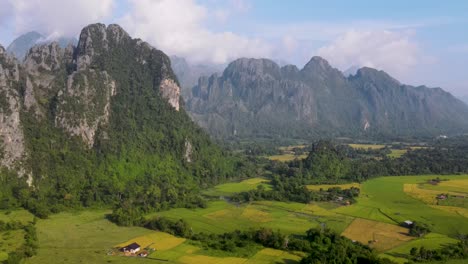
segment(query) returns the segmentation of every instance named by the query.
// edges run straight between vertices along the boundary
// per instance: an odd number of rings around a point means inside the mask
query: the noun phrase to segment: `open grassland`
[[[412,237],[408,236],[408,229],[400,226],[365,219],[357,218],[350,224],[342,234],[344,236],[362,243],[376,249],[380,252],[386,251],[402,244],[413,239]]]
[[[263,185],[266,190],[271,190],[271,185],[269,184],[269,180],[262,178],[253,178],[245,180],[239,182],[222,184],[214,187],[203,192],[205,195],[212,196],[229,196],[235,193],[245,192],[256,189],[259,185]]]
[[[415,184],[423,182],[438,176],[431,175],[426,176],[385,177],[369,180],[361,185],[361,193],[357,200],[357,203],[350,206],[342,207],[332,210],[335,212],[361,218],[394,224],[398,224],[406,220],[418,221],[427,223],[434,232],[446,235],[454,235],[458,233],[468,233],[468,228],[467,219],[456,212],[435,208],[428,204],[405,193],[404,188],[404,184]],[[461,180],[462,179],[468,179],[467,175],[462,176],[439,176],[440,178]]]
[[[322,189],[326,191],[327,190],[330,188],[336,187],[340,187],[342,189],[349,189],[352,187],[360,188],[360,184],[358,183],[349,183],[345,184],[331,184],[313,185],[307,185],[307,189],[310,190],[314,191],[318,191]]]
[[[256,228],[265,227],[281,231],[288,234],[304,234],[304,232],[313,227],[318,227],[320,223],[324,223],[328,226],[341,232],[354,218],[336,214],[332,212],[325,214],[326,209],[321,208],[317,205],[316,210],[323,213],[315,215],[308,205],[299,203],[291,203],[267,201],[254,202],[244,205],[238,205],[229,203],[225,201],[215,201],[209,203],[207,208],[201,209],[188,209],[180,208],[149,215],[148,217],[152,217],[158,215],[167,217],[175,220],[183,218],[190,224],[194,232],[207,232],[222,233],[236,230],[237,229],[243,230],[251,228]]]

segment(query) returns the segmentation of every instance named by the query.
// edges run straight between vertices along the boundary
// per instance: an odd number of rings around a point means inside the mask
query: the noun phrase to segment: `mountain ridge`
[[[242,58],[230,63],[222,74],[200,79],[199,84],[193,88],[192,98],[188,100],[187,107],[193,118],[213,135],[220,138],[232,138],[279,137],[306,138],[327,136],[381,137],[390,138],[420,136],[432,137],[444,133],[456,133],[468,130],[468,108],[449,93],[439,88],[416,87],[403,84],[383,71],[365,67],[358,70],[356,74],[347,77],[321,57],[312,57],[302,69],[289,65],[280,68],[274,61],[267,59],[254,59]]]

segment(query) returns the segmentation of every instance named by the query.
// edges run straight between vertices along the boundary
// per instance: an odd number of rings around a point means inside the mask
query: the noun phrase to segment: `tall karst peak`
[[[252,76],[258,76],[269,75],[275,78],[278,78],[280,74],[280,69],[278,65],[274,61],[267,59],[242,58],[241,58],[230,63],[224,72],[224,75],[229,76],[244,74]]]
[[[350,77],[350,78],[365,79],[366,81],[377,82],[377,83],[383,81],[391,83],[393,83],[396,85],[400,85],[401,83],[397,80],[384,71],[383,70],[379,70],[369,67],[363,67],[359,69],[358,68],[356,75]]]
[[[322,71],[333,69],[332,68],[328,62],[328,61],[323,58],[319,56],[313,56],[309,61],[304,67],[304,70],[313,71],[323,70]]]

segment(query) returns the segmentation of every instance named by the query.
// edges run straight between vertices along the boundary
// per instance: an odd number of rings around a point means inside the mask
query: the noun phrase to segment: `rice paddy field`
[[[222,233],[240,229],[267,227],[288,234],[303,234],[308,229],[324,225],[353,240],[359,241],[376,249],[381,255],[402,263],[412,247],[421,246],[428,248],[436,248],[455,242],[454,235],[458,233],[468,233],[468,215],[462,213],[464,208],[453,206],[442,206],[433,203],[432,196],[423,197],[413,196],[413,192],[428,193],[453,192],[462,193],[468,183],[468,176],[439,176],[443,181],[437,185],[426,185],[427,181],[437,177],[433,175],[422,176],[384,177],[370,180],[359,185],[353,184],[341,187],[359,186],[362,192],[355,205],[345,206],[324,202],[307,204],[270,201],[259,201],[246,204],[235,204],[222,199],[210,201],[207,208],[193,209],[180,208],[152,214],[146,217],[163,216],[176,220],[183,218],[188,222],[194,232]],[[264,263],[297,263],[303,255],[295,252],[289,252],[259,247],[246,255],[236,255],[204,249],[195,242],[167,234],[138,227],[119,227],[108,221],[105,217],[110,211],[106,210],[89,210],[78,212],[66,212],[53,215],[48,219],[39,219],[36,225],[39,242],[38,254],[24,263],[196,263],[241,263],[245,264]],[[143,246],[157,249],[146,258],[128,257],[112,255],[114,248],[136,242]],[[21,245],[23,233],[19,230],[8,234],[0,233],[0,258],[5,259],[7,252]],[[398,225],[404,220],[419,221],[429,224],[433,232],[422,238],[407,237],[408,230]],[[260,184],[268,184],[264,179],[257,178],[246,181],[217,186],[216,191],[227,193],[246,190]],[[0,219],[8,220],[21,219],[26,222],[32,220],[32,215],[23,210],[9,212],[0,212]],[[312,187],[325,189],[333,186],[323,185]],[[408,192],[408,186],[419,187]],[[457,264],[464,262],[452,261],[446,263]]]

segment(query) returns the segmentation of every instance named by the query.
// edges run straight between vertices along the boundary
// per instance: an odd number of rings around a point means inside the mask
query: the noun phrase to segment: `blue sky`
[[[424,0],[402,1],[322,1],[300,0],[290,1],[268,0],[92,0],[70,1],[48,0],[0,0],[0,43],[6,46],[18,35],[31,30],[36,30],[50,38],[64,35],[77,36],[81,27],[94,22],[119,23],[133,36],[139,37],[167,53],[182,56],[194,63],[226,63],[238,57],[268,57],[284,63],[292,63],[302,67],[313,55],[320,55],[329,61],[333,66],[343,70],[351,66],[369,66],[384,70],[403,82],[415,85],[424,84],[434,87],[439,86],[458,95],[468,95],[468,1],[436,1]]]

